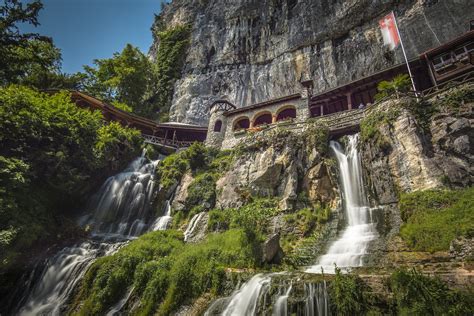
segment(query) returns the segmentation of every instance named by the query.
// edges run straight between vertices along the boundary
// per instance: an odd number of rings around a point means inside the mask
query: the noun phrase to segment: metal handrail
[[[147,143],[166,146],[174,148],[183,148],[188,147],[194,143],[194,141],[188,141],[172,139],[167,139],[165,138],[152,135],[142,134],[143,139],[144,137],[145,143]]]

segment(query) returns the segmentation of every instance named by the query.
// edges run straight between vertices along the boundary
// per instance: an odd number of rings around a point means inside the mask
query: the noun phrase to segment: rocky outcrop
[[[262,249],[263,262],[268,263],[280,263],[283,256],[283,252],[280,245],[280,233],[275,233],[270,236],[263,244]]]
[[[315,79],[315,93],[320,92],[368,75],[404,61],[401,50],[389,51],[383,44],[377,21],[394,8],[396,13],[409,58],[414,58],[429,48],[439,45],[466,31],[472,10],[470,0],[444,1],[431,0],[381,1],[357,0],[246,0],[224,1],[174,0],[163,9],[158,23],[167,26],[189,23],[192,27],[191,41],[181,79],[176,83],[170,116],[172,120],[205,125],[208,119],[207,109],[215,99],[225,96],[239,107],[301,91],[299,80],[306,75]],[[160,42],[155,42],[151,49],[152,58]]]
[[[402,108],[398,117],[392,123],[383,125],[379,128],[379,132],[389,145],[389,149],[385,151],[381,150],[375,142],[370,140],[363,144],[363,164],[370,190],[377,204],[388,204],[397,202],[399,193],[430,189],[444,186],[461,187],[472,185],[474,181],[474,161],[473,150],[471,145],[474,141],[474,132],[472,126],[474,120],[473,103],[466,104],[462,109],[453,109],[449,112],[438,113],[429,118],[429,123],[426,131],[420,126],[420,118],[416,118],[409,110],[403,109],[403,103],[407,100],[397,103],[389,103],[381,107],[379,111],[385,111],[391,107],[398,107]]]
[[[193,180],[193,176],[192,176],[191,172],[186,172],[188,173],[185,173],[176,189],[174,197],[172,202],[171,205],[173,211],[179,211],[184,209],[186,205],[186,201],[188,194],[188,189]]]
[[[242,153],[235,161],[230,169],[217,181],[216,186],[217,197],[216,206],[220,208],[238,207],[246,203],[246,196],[278,197],[280,201],[279,206],[281,210],[293,210],[298,202],[298,195],[302,194],[307,197],[309,202],[332,206],[336,205],[337,193],[336,179],[330,172],[325,159],[315,148],[305,143],[305,136],[289,133],[281,139],[277,140],[272,144]],[[264,135],[270,139],[279,137],[276,135]],[[258,138],[254,143],[259,143]]]

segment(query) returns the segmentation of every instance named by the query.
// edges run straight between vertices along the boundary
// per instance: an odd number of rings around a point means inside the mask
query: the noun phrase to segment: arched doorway
[[[250,121],[248,117],[242,117],[238,119],[237,119],[234,124],[233,129],[235,131],[247,129],[250,127]]]
[[[293,106],[286,106],[278,110],[277,115],[276,121],[281,121],[285,120],[292,119],[296,118],[296,108]]]
[[[253,121],[253,127],[258,127],[256,126],[267,124],[271,124],[272,122],[272,114],[269,112],[262,112],[264,113],[259,113],[255,115],[255,117]]]

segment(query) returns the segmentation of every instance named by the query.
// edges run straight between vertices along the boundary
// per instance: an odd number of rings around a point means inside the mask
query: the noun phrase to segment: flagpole
[[[394,11],[392,11],[392,14],[394,18],[394,21],[398,36],[399,37],[402,50],[407,66],[413,89],[416,96],[418,96],[414,80],[409,64],[405,50],[402,38],[400,33],[399,30],[397,20]]]

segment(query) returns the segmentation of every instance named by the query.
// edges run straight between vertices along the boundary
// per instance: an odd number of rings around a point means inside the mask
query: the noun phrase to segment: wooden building
[[[474,68],[474,30],[472,30],[456,38],[451,41],[430,50],[429,50],[421,55],[421,59],[427,64],[433,85],[437,85],[453,78],[461,75],[473,70]]]
[[[207,127],[174,122],[158,123],[154,121],[119,109],[109,104],[87,94],[79,91],[71,90],[71,98],[78,106],[95,110],[100,110],[105,120],[118,122],[125,126],[140,130],[145,139],[153,139],[158,144],[164,145],[177,148],[187,146],[193,142],[204,142],[207,135]],[[49,92],[54,94],[54,90]]]

